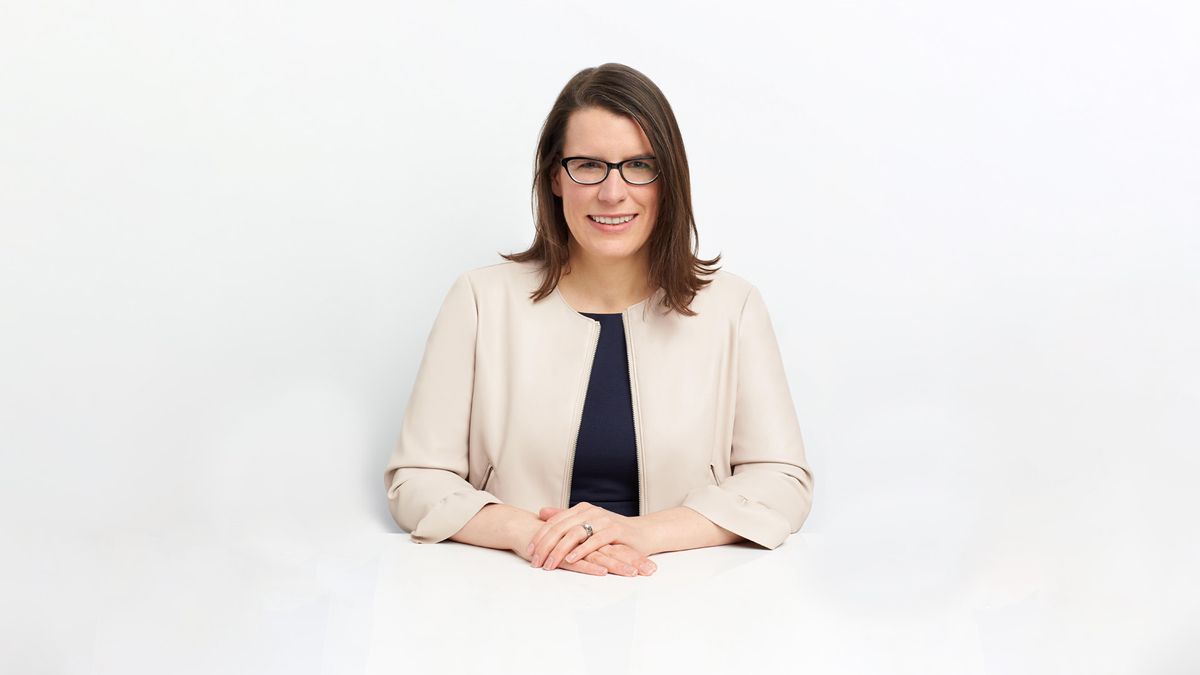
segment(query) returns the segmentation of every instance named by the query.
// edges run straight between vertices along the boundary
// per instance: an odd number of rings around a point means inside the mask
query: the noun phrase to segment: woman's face
[[[582,255],[598,262],[610,262],[625,258],[649,255],[643,250],[656,222],[661,178],[647,185],[634,185],[625,182],[617,169],[612,169],[604,181],[594,185],[582,185],[572,180],[561,164],[552,175],[552,191],[563,200],[564,215],[574,242],[571,247],[571,255]],[[600,108],[590,107],[575,111],[568,120],[562,157],[579,156],[605,160],[616,163],[632,158],[654,155],[649,140],[635,120]],[[614,227],[597,223],[591,216],[616,217],[634,215],[628,223]]]

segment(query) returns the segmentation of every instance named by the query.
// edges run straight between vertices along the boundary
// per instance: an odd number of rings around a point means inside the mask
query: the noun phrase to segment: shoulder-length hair
[[[540,262],[543,282],[529,297],[536,302],[548,296],[558,284],[569,257],[569,229],[564,215],[562,199],[553,193],[551,180],[554,173],[560,169],[567,123],[571,113],[583,108],[596,107],[633,119],[646,134],[661,169],[658,215],[647,243],[650,251],[649,281],[663,291],[662,306],[688,316],[697,314],[689,307],[697,292],[712,281],[700,277],[714,273],[721,256],[706,260],[698,258],[698,234],[694,220],[690,189],[690,175],[683,141],[672,109],[659,88],[641,72],[623,64],[608,63],[579,71],[562,89],[542,127],[536,153],[532,192],[532,203],[536,229],[534,242],[523,252],[499,255],[512,262]]]

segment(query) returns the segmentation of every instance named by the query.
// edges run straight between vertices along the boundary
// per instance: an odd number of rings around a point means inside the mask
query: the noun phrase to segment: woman
[[[543,127],[537,150],[533,192],[537,230],[532,247],[501,262],[461,274],[449,291],[432,328],[396,446],[385,472],[392,517],[419,542],[454,541],[513,551],[536,567],[596,574],[651,575],[653,554],[748,540],[772,549],[801,527],[811,508],[813,482],[771,321],[758,290],[742,278],[714,267],[718,260],[697,259],[686,155],[673,112],[660,90],[639,71],[612,63],[578,72],[561,91]]]

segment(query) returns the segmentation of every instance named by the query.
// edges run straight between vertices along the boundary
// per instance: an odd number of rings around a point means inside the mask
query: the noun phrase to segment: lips
[[[638,214],[634,213],[626,213],[624,214],[589,214],[589,218],[596,222],[608,225],[615,225],[622,224],[619,222],[604,222],[607,221],[619,221],[627,218],[631,220]]]
[[[625,222],[617,224],[609,224],[601,223],[593,219],[591,215],[588,216],[588,220],[591,225],[602,232],[607,233],[618,233],[629,229],[637,220],[638,214],[629,214],[634,216],[631,219]]]

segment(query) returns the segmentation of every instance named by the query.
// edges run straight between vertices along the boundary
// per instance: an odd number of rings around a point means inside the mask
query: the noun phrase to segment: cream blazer
[[[450,287],[433,325],[385,475],[390,510],[397,523],[419,543],[439,542],[453,535],[487,503],[506,503],[535,514],[543,506],[568,507],[575,445],[601,324],[573,310],[558,290],[535,304],[529,296],[541,281],[537,264],[505,262],[463,272]],[[632,396],[641,514],[647,514],[683,505],[726,529],[767,548],[775,548],[802,526],[811,508],[813,481],[772,323],[757,287],[740,277],[719,269],[690,305],[696,316],[686,317],[659,307],[662,290],[623,311]]]

